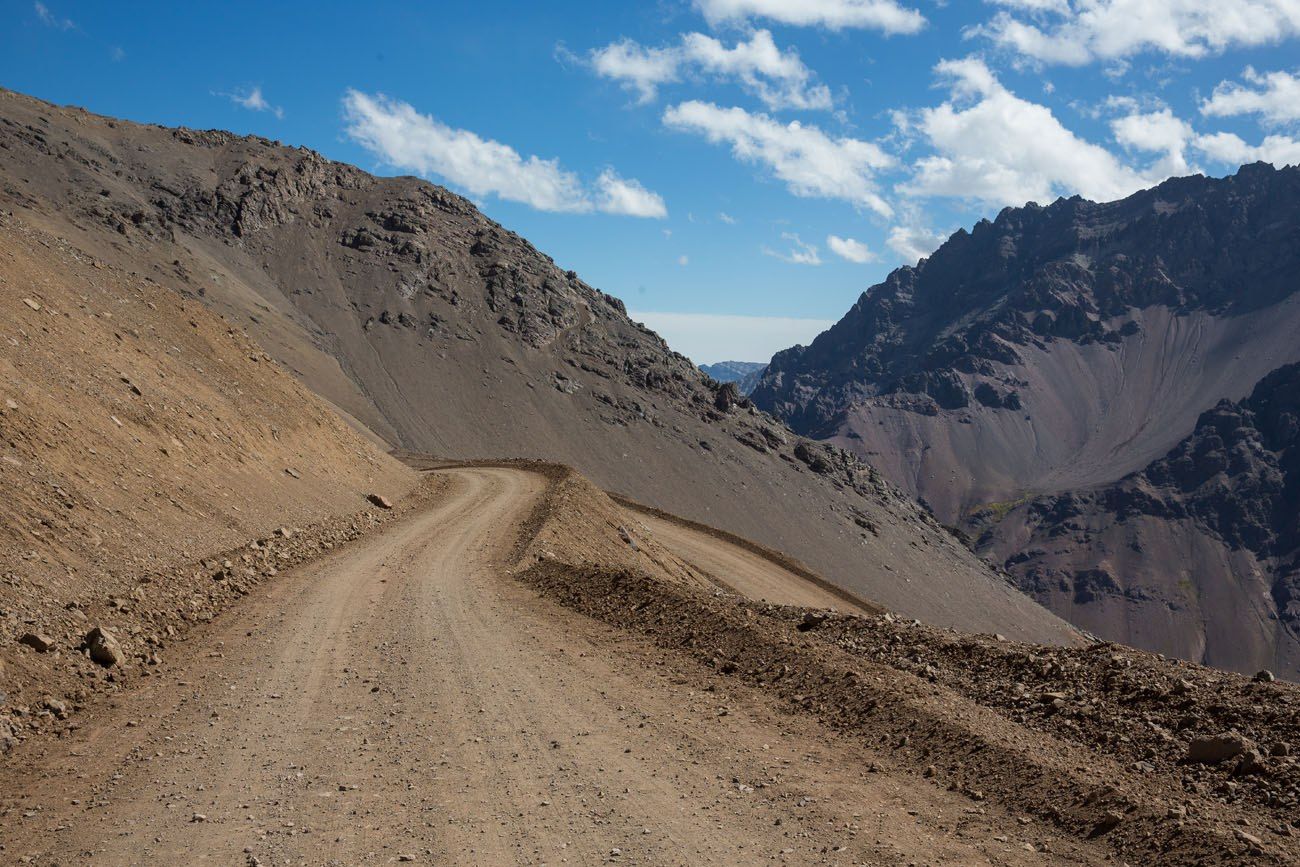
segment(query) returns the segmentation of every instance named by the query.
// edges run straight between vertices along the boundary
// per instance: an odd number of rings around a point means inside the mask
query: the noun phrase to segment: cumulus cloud
[[[982,61],[971,58],[938,63],[935,71],[948,84],[952,98],[937,107],[922,109],[911,124],[935,151],[917,161],[912,176],[898,187],[903,194],[921,197],[940,196],[976,200],[992,206],[1019,205],[1030,200],[1048,202],[1062,195],[1079,194],[1099,201],[1118,199],[1147,185],[1150,178],[1124,164],[1108,149],[1081,139],[1063,125],[1047,107],[1021,99],[1005,88]]]
[[[874,261],[878,258],[866,244],[851,238],[843,238],[832,234],[828,236],[826,242],[829,249],[838,256],[850,262],[862,264]]]
[[[815,76],[803,63],[795,49],[780,50],[767,30],[758,30],[746,41],[739,41],[730,48],[715,38],[699,33],[684,34],[678,45],[659,48],[642,46],[628,38],[591,52],[590,66],[600,76],[618,81],[645,103],[654,100],[661,85],[679,81],[688,74],[695,73],[737,81],[748,91],[758,96],[769,109],[830,109],[834,102],[826,85],[814,83]]]
[[[650,218],[663,218],[667,216],[667,209],[661,196],[648,190],[637,180],[620,178],[612,169],[606,169],[601,173],[596,182],[597,195],[595,201],[596,209],[607,213]]]
[[[1077,0],[1057,2],[1046,0],[1000,0],[999,4],[1013,9],[999,11],[990,22],[973,30],[1026,57],[1045,63],[1081,65],[1097,60],[1120,61],[1143,52],[1152,51],[1190,59],[1218,53],[1232,47],[1271,44],[1300,35],[1300,5],[1294,0]]]
[[[471,131],[453,128],[415,110],[409,104],[380,95],[373,96],[349,89],[342,100],[347,134],[383,162],[395,168],[440,177],[476,196],[494,195],[500,199],[522,203],[543,211],[566,212],[601,212],[646,217],[664,217],[667,212],[662,199],[635,180],[621,178],[613,169],[607,169],[597,178],[594,190],[589,191],[576,174],[561,167],[558,160],[521,155],[508,145],[479,136]]]
[[[885,244],[905,261],[913,263],[928,256],[938,248],[948,238],[945,234],[916,225],[900,225],[891,228]]]
[[[832,137],[816,127],[793,122],[782,124],[763,114],[752,114],[740,108],[723,108],[707,102],[689,101],[667,109],[662,121],[671,128],[702,135],[712,143],[729,145],[736,159],[768,168],[795,196],[844,200],[886,216],[893,212],[877,190],[875,172],[894,166],[894,159],[874,143],[845,137]]]
[[[895,0],[696,0],[696,6],[711,24],[740,23],[753,19],[767,19],[793,26],[815,26],[835,30],[852,28],[877,30],[889,34],[913,34],[924,28],[926,20],[919,11],[901,5]]]
[[[761,248],[764,254],[790,264],[817,266],[822,264],[818,248],[814,245],[804,242],[797,234],[789,233],[783,233],[781,237],[790,243],[792,248],[787,252],[777,251],[767,247]]]
[[[1211,96],[1202,102],[1200,109],[1205,116],[1225,117],[1244,115],[1257,115],[1266,123],[1280,125],[1300,121],[1300,75],[1283,71],[1260,73],[1248,66],[1241,75],[1247,84],[1224,81],[1217,86]]]
[[[1164,108],[1154,112],[1129,114],[1112,121],[1111,126],[1116,141],[1130,150],[1159,155],[1159,159],[1147,173],[1151,177],[1167,176],[1188,174],[1192,169],[1185,155],[1186,148],[1193,135],[1192,125],[1173,115],[1170,109]]]
[[[630,39],[624,39],[599,49],[593,50],[590,56],[591,67],[600,76],[618,81],[631,90],[637,92],[640,102],[650,102],[655,98],[659,86],[679,80],[682,66],[681,48],[677,47],[661,48],[647,48]]]
[[[260,86],[255,86],[244,90],[221,94],[240,107],[253,111],[270,113],[280,120],[285,116],[282,107],[271,104],[265,97]]]
[[[1237,165],[1261,161],[1269,163],[1279,168],[1291,165],[1300,165],[1300,140],[1285,135],[1269,135],[1258,145],[1251,145],[1235,134],[1226,132],[1197,137],[1195,147],[1210,159],[1223,164]]]

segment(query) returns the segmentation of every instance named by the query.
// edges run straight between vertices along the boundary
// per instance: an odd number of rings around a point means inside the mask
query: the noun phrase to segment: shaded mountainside
[[[1243,402],[1224,401],[1202,414],[1195,430],[1166,456],[1117,483],[1094,490],[1031,499],[991,525],[979,542],[986,553],[1004,560],[1026,590],[1099,634],[1135,634],[1148,647],[1244,671],[1272,667],[1295,679],[1300,673],[1300,365],[1292,364],[1266,375]]]
[[[1224,398],[1236,399],[1271,369],[1300,358],[1300,302],[1300,169],[1256,164],[1227,179],[1178,178],[1115,203],[1098,204],[1075,198],[1003,211],[997,218],[958,232],[919,266],[899,269],[863,295],[842,320],[811,343],[776,355],[752,397],[800,433],[840,443],[870,458],[891,480],[926,500],[943,520],[955,522],[973,508],[1017,499],[1026,492],[1060,491],[1115,480],[1156,460],[1191,430],[1199,414]]]
[[[752,392],[759,382],[766,367],[766,363],[758,362],[725,361],[701,366],[701,370],[720,383],[735,382],[741,394],[748,395]]]
[[[459,458],[535,457],[573,464],[605,488],[789,552],[836,582],[887,607],[941,624],[1050,641],[1075,641],[1074,631],[1011,587],[906,497],[845,451],[800,439],[727,386],[720,386],[627,315],[621,302],[592,288],[446,190],[413,178],[379,178],[311,152],[252,137],[132,124],[0,91],[0,201],[20,218],[65,238],[78,247],[203,302],[242,328],[321,396],[393,447]]]

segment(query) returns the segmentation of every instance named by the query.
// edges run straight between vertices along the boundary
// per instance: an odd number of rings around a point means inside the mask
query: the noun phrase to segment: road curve
[[[1025,851],[1016,842],[1024,828],[996,806],[972,812],[969,800],[912,775],[868,772],[877,755],[695,664],[554,605],[510,577],[507,560],[518,528],[545,490],[542,477],[513,468],[452,469],[449,493],[433,506],[383,532],[280,577],[175,650],[169,671],[88,712],[79,731],[59,741],[33,742],[0,768],[0,860],[37,863],[380,864],[401,861],[450,864],[739,864],[1079,864],[1102,860],[1088,847],[1063,846],[1055,853]]]

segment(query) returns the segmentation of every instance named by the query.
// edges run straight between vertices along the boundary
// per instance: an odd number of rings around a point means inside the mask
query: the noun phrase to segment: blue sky
[[[1243,161],[1300,162],[1300,2],[1289,0],[665,0],[645,3],[551,2],[161,4],[0,0],[0,84],[32,95],[138,121],[256,133],[383,173],[419,174],[457,190],[593,284],[620,297],[677,348],[702,363],[733,357],[756,361],[793,342],[805,342],[889,271],[929,252],[945,234],[1014,204],[1075,194],[1109,200],[1176,174],[1229,174]]]

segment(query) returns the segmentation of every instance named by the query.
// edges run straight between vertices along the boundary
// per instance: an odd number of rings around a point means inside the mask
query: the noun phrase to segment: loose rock
[[[115,636],[105,628],[97,626],[88,632],[84,640],[85,646],[93,662],[105,667],[111,667],[120,663],[124,659],[121,647]]]

